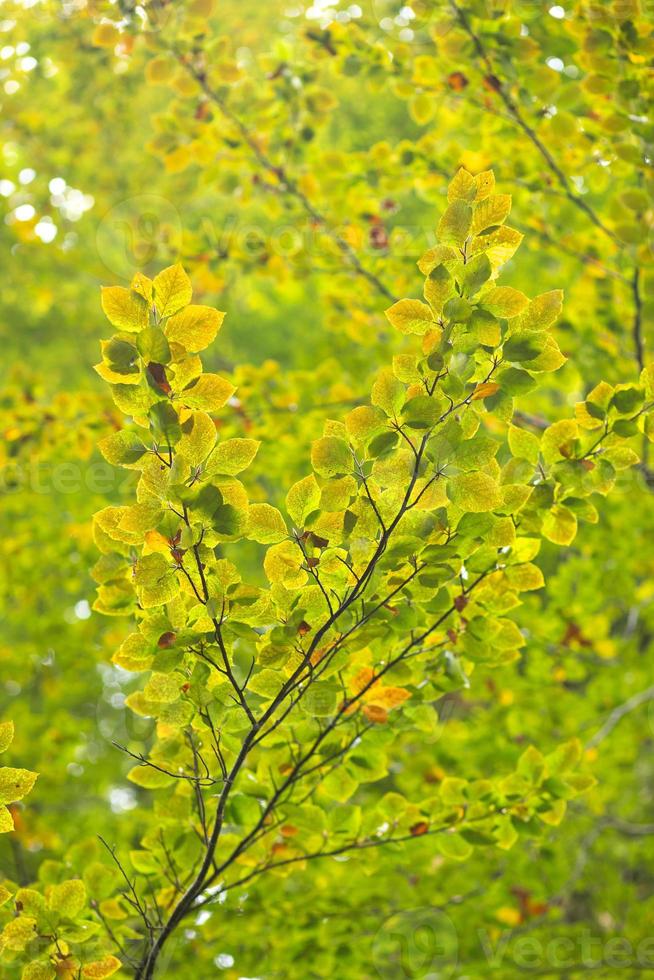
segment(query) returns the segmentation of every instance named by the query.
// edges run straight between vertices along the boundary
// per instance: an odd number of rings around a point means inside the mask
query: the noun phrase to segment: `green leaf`
[[[458,861],[464,861],[472,854],[473,850],[472,846],[458,833],[445,832],[445,833],[436,835],[435,842],[438,849],[443,856]]]
[[[163,270],[154,278],[154,298],[159,317],[171,316],[183,307],[190,303],[192,296],[192,288],[190,280],[182,266],[178,263]]]
[[[56,976],[54,968],[50,962],[46,963],[44,962],[32,961],[24,966],[21,976],[21,980],[53,980]]]
[[[537,785],[541,782],[547,771],[547,766],[544,756],[533,746],[529,746],[523,753],[518,761],[517,768],[517,772],[528,780],[532,784]]]
[[[168,787],[173,783],[173,777],[151,766],[143,764],[135,766],[127,772],[127,778],[133,783],[145,789],[158,789]]]
[[[170,348],[166,336],[160,328],[155,326],[147,327],[138,334],[137,339],[137,348],[143,359],[147,362],[156,362],[161,364],[165,364],[169,363],[171,356]]]
[[[132,418],[146,416],[152,403],[152,399],[148,391],[139,386],[131,384],[111,384],[111,390],[113,399],[118,409],[126,415]]]
[[[307,714],[316,717],[330,717],[336,709],[338,697],[338,689],[335,683],[327,682],[314,682],[310,686],[301,702],[303,711]]]
[[[508,432],[508,440],[510,449],[514,457],[527,460],[535,465],[538,461],[540,446],[540,441],[536,435],[524,429],[510,424]]]
[[[266,668],[253,675],[248,685],[248,690],[264,698],[271,699],[276,696],[282,686],[284,679],[283,675],[278,671],[268,668]]]
[[[462,281],[465,295],[469,297],[474,296],[490,277],[492,273],[492,268],[489,259],[485,253],[479,253],[470,260],[463,268],[463,274]]]
[[[504,344],[502,350],[505,360],[516,362],[531,361],[544,351],[546,336],[548,335],[534,331],[520,331],[511,335]]]
[[[112,434],[99,441],[98,447],[106,460],[113,465],[118,465],[128,468],[135,468],[139,462],[148,450],[140,437],[134,431],[124,430]]]

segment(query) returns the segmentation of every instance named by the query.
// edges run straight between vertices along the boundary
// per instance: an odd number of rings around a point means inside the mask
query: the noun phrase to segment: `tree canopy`
[[[654,967],[652,913],[654,688],[651,675],[654,394],[652,208],[652,11],[643,0],[555,4],[524,0],[278,4],[104,0],[6,0],[0,6],[3,285],[0,313],[8,364],[2,381],[0,659],[0,976],[25,980],[64,978],[433,978],[642,976]]]

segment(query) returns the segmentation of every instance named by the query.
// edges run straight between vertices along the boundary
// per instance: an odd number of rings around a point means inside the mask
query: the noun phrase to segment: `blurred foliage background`
[[[417,294],[415,261],[432,242],[448,180],[461,164],[474,173],[493,167],[500,191],[513,194],[512,222],[526,237],[510,272],[512,285],[529,293],[564,287],[565,307],[555,335],[569,361],[519,408],[537,426],[565,415],[599,380],[633,382],[650,356],[654,286],[652,246],[652,9],[647,1],[472,0],[468,3],[314,0],[145,2],[86,0],[0,2],[0,244],[3,260],[0,318],[4,367],[0,391],[2,563],[0,567],[0,711],[16,723],[15,761],[42,774],[0,851],[5,876],[27,883],[52,861],[75,862],[75,846],[98,833],[129,848],[152,817],[148,794],[124,781],[129,762],[111,744],[147,737],[149,723],[123,707],[134,680],[109,662],[126,626],[93,614],[91,515],[102,506],[131,497],[134,485],[113,473],[94,447],[117,423],[117,412],[92,369],[103,329],[98,286],[128,283],[136,268],[149,274],[179,258],[193,278],[196,298],[229,314],[206,366],[231,375],[239,389],[224,432],[263,438],[255,493],[274,502],[305,472],[308,447],[327,417],[338,418],[366,395],[373,372],[398,349],[383,313],[394,297]],[[227,902],[201,930],[188,930],[170,977],[395,977],[640,976],[654,968],[653,899],[652,679],[654,476],[646,456],[564,554],[551,545],[538,556],[549,586],[527,600],[517,616],[529,642],[520,662],[499,672],[480,671],[473,688],[442,699],[438,738],[402,746],[401,779],[436,781],[461,770],[480,776],[514,762],[525,739],[548,750],[567,737],[580,736],[598,785],[543,842],[526,840],[499,857],[481,849],[459,866],[417,844],[412,867],[390,852],[368,868],[367,859],[317,866],[276,886],[274,903],[255,885],[246,904]]]

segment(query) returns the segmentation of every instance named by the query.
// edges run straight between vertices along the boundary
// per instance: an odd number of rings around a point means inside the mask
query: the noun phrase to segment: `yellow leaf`
[[[101,960],[95,961],[84,966],[82,973],[83,977],[88,978],[88,980],[103,980],[117,972],[122,966],[121,961],[112,955],[108,955]]]
[[[471,399],[472,401],[486,398],[496,393],[499,389],[499,384],[495,382],[483,382],[476,385]]]
[[[145,70],[145,75],[146,79],[149,84],[162,84],[167,82],[172,76],[174,72],[174,65],[170,59],[162,57],[154,59],[147,64]]]
[[[120,32],[115,28],[113,24],[104,23],[98,25],[95,29],[92,36],[92,42],[93,46],[112,48],[117,44],[120,38]]]

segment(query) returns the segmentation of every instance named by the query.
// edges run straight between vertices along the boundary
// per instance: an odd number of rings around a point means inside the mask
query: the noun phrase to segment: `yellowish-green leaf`
[[[37,921],[33,917],[21,915],[9,921],[5,926],[0,936],[0,945],[6,949],[18,952],[23,951],[30,942],[37,937],[36,929]]]
[[[30,792],[39,774],[23,769],[8,767],[0,767],[0,803],[12,803],[21,799]]]
[[[248,522],[247,537],[262,544],[275,544],[288,537],[288,531],[283,518],[278,509],[266,503],[251,504],[248,513]]]
[[[406,396],[405,386],[399,380],[390,369],[384,369],[379,374],[373,385],[371,395],[372,403],[380,408],[390,417],[397,417],[401,412]]]
[[[346,441],[334,436],[327,436],[317,440],[312,444],[311,459],[315,471],[322,476],[329,477],[345,475],[353,470],[353,460],[350,448]]]
[[[473,212],[471,206],[462,200],[454,200],[446,209],[438,225],[438,238],[442,243],[455,245],[461,247],[470,233]]]
[[[506,578],[510,586],[517,591],[528,591],[542,588],[545,584],[543,574],[539,567],[531,563],[519,564],[521,565],[509,566],[505,571]]]
[[[235,438],[220,442],[212,454],[207,466],[207,472],[229,475],[235,475],[246,469],[253,461],[261,444],[258,440],[241,438]]]
[[[24,966],[21,976],[21,980],[53,980],[56,976],[56,972],[51,962],[32,961]]]
[[[133,783],[141,788],[154,790],[170,786],[173,781],[173,777],[151,766],[145,765],[136,765],[127,774],[127,778]]]
[[[132,290],[118,286],[102,287],[101,294],[101,304],[104,312],[112,325],[123,331],[138,333],[148,325],[149,313],[148,304],[142,296]]]
[[[129,430],[123,430],[105,437],[99,442],[98,446],[103,456],[109,463],[129,468],[137,468],[137,465],[147,452],[147,448],[137,433]]]
[[[458,475],[447,481],[447,492],[451,501],[462,510],[468,512],[481,512],[490,511],[502,504],[502,497],[499,486],[493,478],[484,472],[472,472]]]
[[[181,687],[184,681],[181,675],[175,672],[167,673],[153,672],[145,687],[143,692],[146,699],[153,702],[169,704],[178,700],[181,692]]]
[[[453,295],[455,288],[455,281],[447,268],[443,263],[434,267],[427,276],[424,286],[423,293],[434,313],[440,315],[443,309],[445,302]],[[433,321],[427,329],[433,329],[436,325]]]
[[[506,318],[510,318],[518,315],[527,305],[529,301],[527,296],[523,293],[511,287],[501,286],[492,289],[482,297],[483,306],[496,316]]]
[[[177,450],[192,466],[196,466],[203,462],[208,457],[215,445],[217,437],[216,427],[212,419],[205,412],[193,411],[184,421],[181,426],[182,436],[177,446]]]
[[[462,200],[468,203],[474,201],[477,191],[477,186],[475,178],[464,168],[460,168],[453,179],[449,184],[447,194],[448,202],[451,203],[457,200]]]
[[[515,253],[523,238],[522,234],[516,230],[503,225],[495,230],[486,233],[473,239],[470,245],[469,252],[470,257],[483,251],[490,260],[494,275],[498,273],[501,268]]]
[[[473,848],[460,834],[456,833],[448,832],[436,835],[435,840],[436,845],[441,854],[446,857],[458,861],[464,861],[472,854]]]
[[[296,527],[302,529],[308,515],[317,509],[320,501],[320,488],[314,476],[310,475],[295,483],[290,489],[286,497],[286,507],[290,517]]]
[[[8,721],[6,722],[0,723],[0,752],[5,752],[13,740],[14,736],[14,727],[13,722]]]
[[[390,323],[402,333],[422,335],[428,330],[435,326],[433,315],[430,307],[418,300],[404,299],[397,302],[384,312]]]
[[[521,314],[515,326],[520,329],[543,330],[551,326],[561,314],[563,303],[563,290],[553,290],[536,296]]]
[[[549,426],[542,435],[540,443],[541,452],[545,461],[548,465],[557,462],[563,458],[570,458],[573,454],[575,441],[578,435],[578,426],[576,421],[571,419],[562,419]]]
[[[269,581],[273,584],[277,583],[282,584],[289,588],[300,588],[306,581],[308,576],[302,567],[304,559],[300,550],[293,541],[283,541],[268,548],[264,561],[264,570]]]
[[[575,538],[577,531],[577,519],[574,513],[568,508],[562,505],[555,505],[547,514],[543,523],[543,535],[549,540],[556,544],[565,546],[570,544]]]
[[[159,317],[170,316],[191,302],[192,294],[192,284],[181,264],[178,263],[161,271],[154,279],[154,297]]]
[[[424,92],[416,92],[409,101],[409,110],[412,117],[418,125],[425,125],[434,115],[438,106],[435,97]]]
[[[479,202],[474,209],[471,231],[473,235],[477,235],[489,228],[503,224],[511,209],[511,195],[503,194],[494,194]]]
[[[345,417],[345,423],[348,434],[353,441],[359,444],[364,443],[374,435],[384,430],[387,424],[386,417],[377,407],[363,405],[355,408]]]
[[[131,290],[135,292],[144,299],[145,299],[148,304],[151,304],[153,300],[153,284],[152,280],[139,271],[134,276],[130,285]]]
[[[48,897],[48,904],[50,909],[67,918],[75,918],[83,909],[86,903],[86,889],[84,883],[79,879],[72,879],[53,886]]]
[[[141,557],[136,564],[134,576],[134,582],[140,604],[144,608],[150,608],[165,604],[175,597],[179,591],[179,584],[170,564],[162,554],[154,553]]]
[[[180,401],[190,408],[195,408],[209,412],[215,411],[223,407],[232,396],[236,389],[229,381],[216,374],[203,374],[180,393]]]
[[[495,179],[493,170],[484,171],[476,175],[474,179],[476,191],[475,200],[480,201],[484,200],[490,196],[494,191],[495,187]]]
[[[94,961],[85,965],[82,971],[82,976],[88,980],[103,980],[115,974],[122,966],[121,961],[111,954],[99,960]]]
[[[508,432],[508,441],[511,452],[515,457],[527,460],[533,464],[537,464],[540,448],[540,442],[538,437],[534,434],[525,429],[510,425]]]
[[[6,833],[14,831],[14,823],[12,815],[8,808],[4,804],[0,804],[0,833]]]
[[[190,305],[173,316],[166,322],[165,331],[169,341],[179,343],[188,351],[194,353],[204,349],[213,342],[223,322],[225,314],[210,307],[201,305]]]

